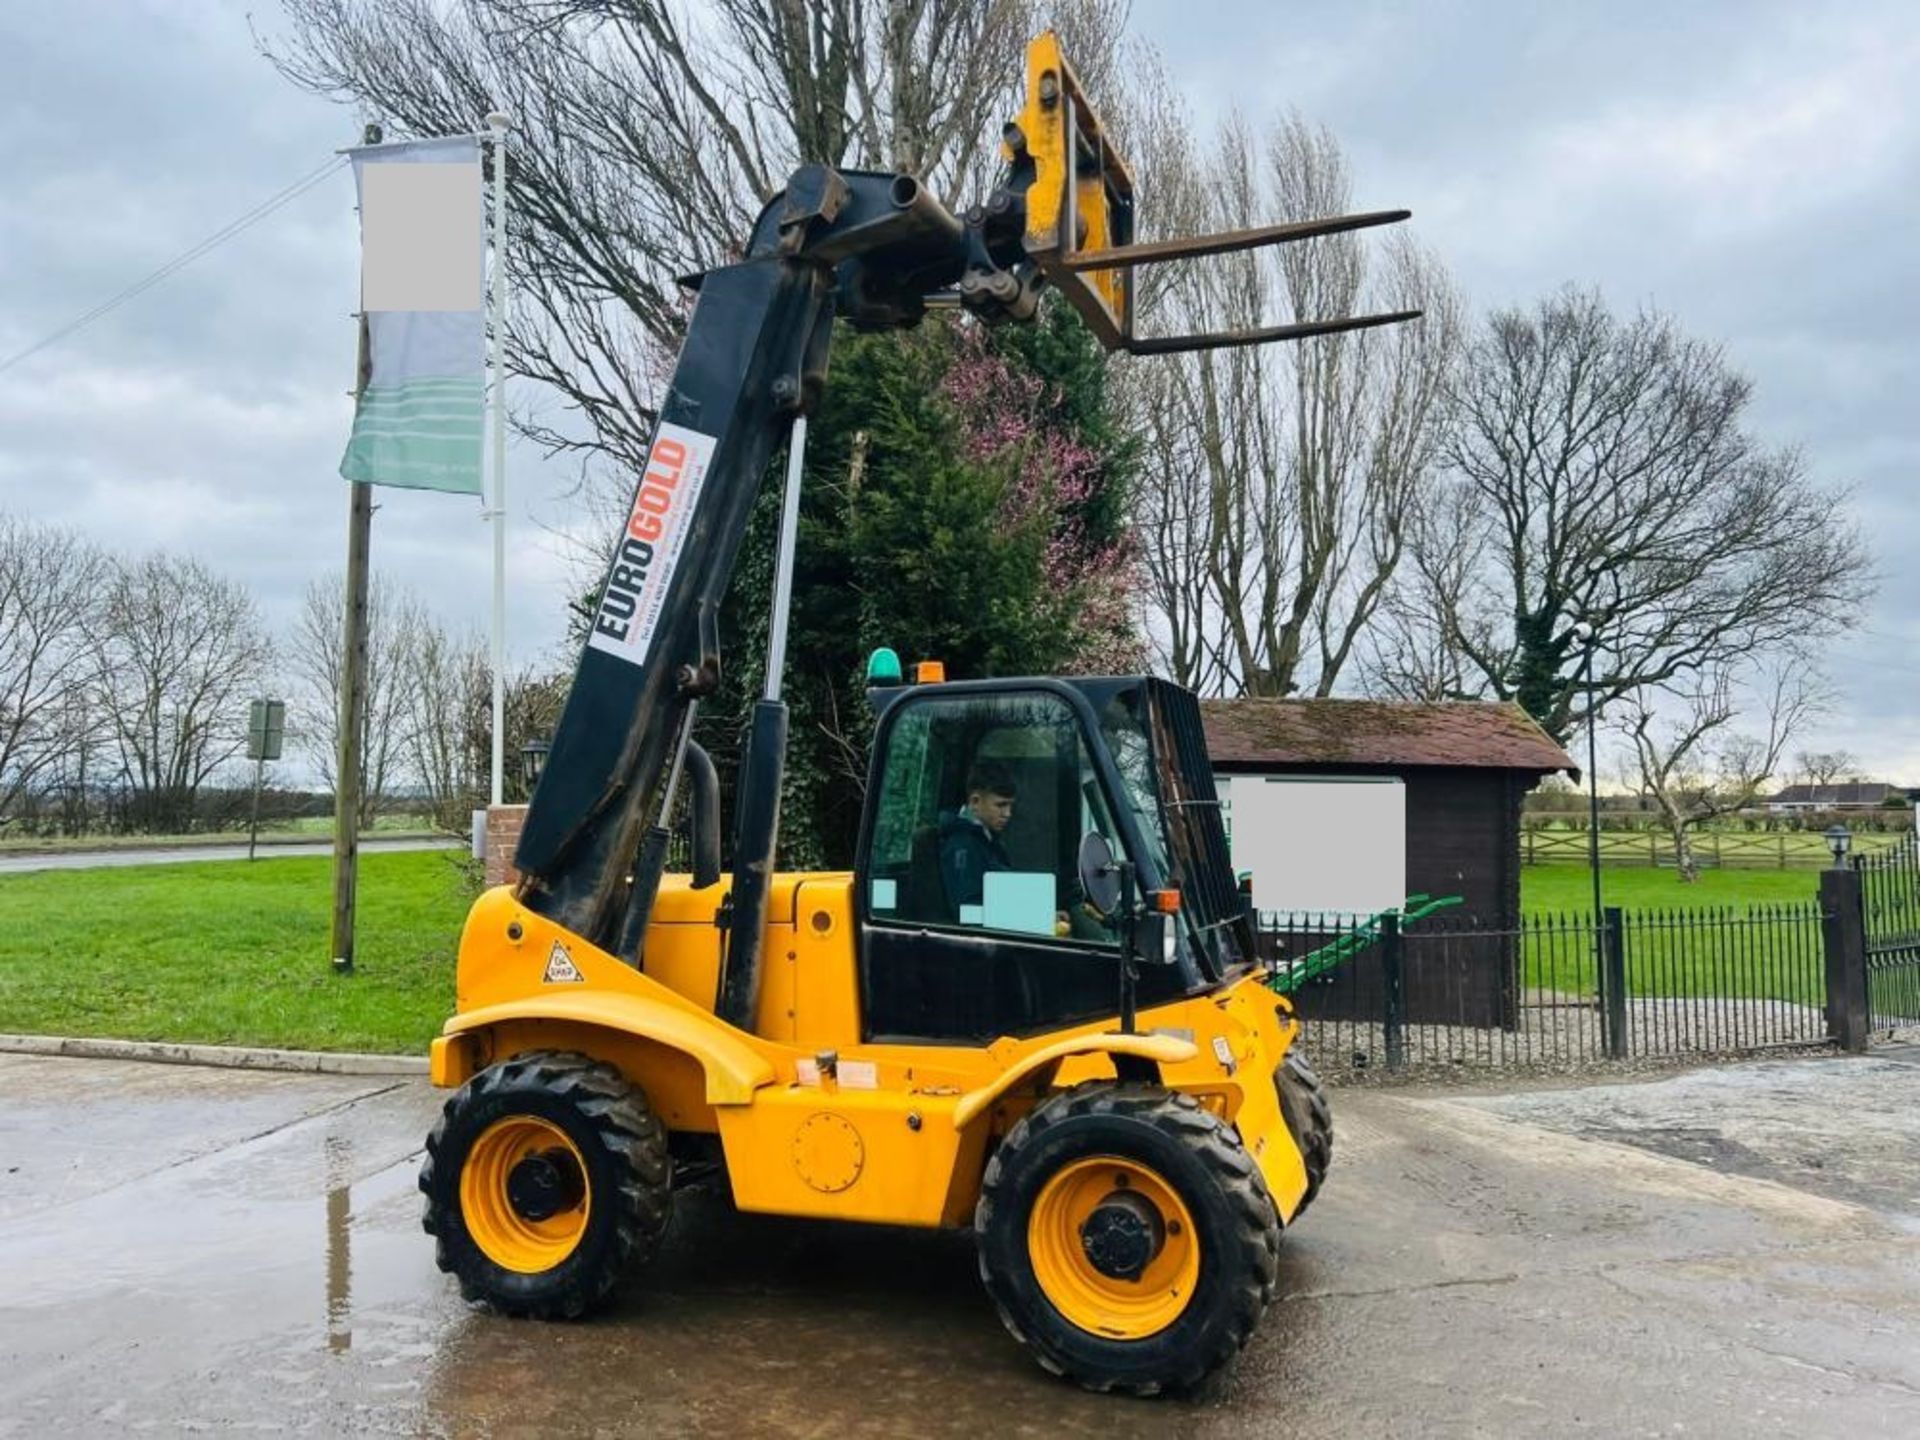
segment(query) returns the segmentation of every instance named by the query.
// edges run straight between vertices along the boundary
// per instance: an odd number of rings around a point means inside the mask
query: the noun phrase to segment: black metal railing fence
[[[1859,878],[1866,951],[1868,1022],[1871,1030],[1883,1034],[1920,1027],[1920,841],[1910,832],[1897,846],[1877,854],[1855,857],[1853,864]]]
[[[1437,916],[1405,925],[1393,914],[1371,921],[1302,915],[1262,915],[1262,948],[1305,1023],[1304,1045],[1317,1068],[1348,1075],[1512,1067],[1572,1069],[1613,1061],[1703,1058],[1828,1043],[1821,907],[1811,902],[1736,909],[1608,911],[1600,922],[1589,913],[1530,915],[1511,928],[1483,928]],[[1348,952],[1343,962],[1316,978],[1303,978],[1338,950]]]

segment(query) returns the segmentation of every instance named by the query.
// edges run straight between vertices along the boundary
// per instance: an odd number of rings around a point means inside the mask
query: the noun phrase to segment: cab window
[[[1077,882],[1078,845],[1086,831],[1099,829],[1118,850],[1121,842],[1072,708],[1056,695],[1019,694],[904,700],[887,731],[866,879],[868,914],[877,921],[1115,944],[1114,933],[1086,909]]]

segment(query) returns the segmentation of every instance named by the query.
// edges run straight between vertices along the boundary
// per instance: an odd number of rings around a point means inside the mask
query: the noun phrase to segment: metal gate
[[[1860,877],[1866,947],[1869,1023],[1874,1032],[1883,1034],[1920,1026],[1920,833],[1910,833],[1901,843],[1872,857],[1856,857],[1853,864]]]

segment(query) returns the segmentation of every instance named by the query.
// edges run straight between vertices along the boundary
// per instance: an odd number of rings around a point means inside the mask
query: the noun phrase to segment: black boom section
[[[616,937],[625,900],[620,891],[689,697],[701,687],[703,613],[718,613],[762,476],[813,376],[822,374],[834,300],[834,272],[812,263],[769,257],[719,269],[705,275],[651,451],[536,794],[528,811],[515,856],[528,906],[603,947]]]

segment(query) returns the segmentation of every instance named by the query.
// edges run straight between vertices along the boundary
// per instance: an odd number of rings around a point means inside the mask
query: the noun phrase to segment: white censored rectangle
[[[363,164],[360,176],[363,246],[363,306],[370,311],[473,311],[481,308],[483,291],[482,181],[479,163],[369,163]]]

